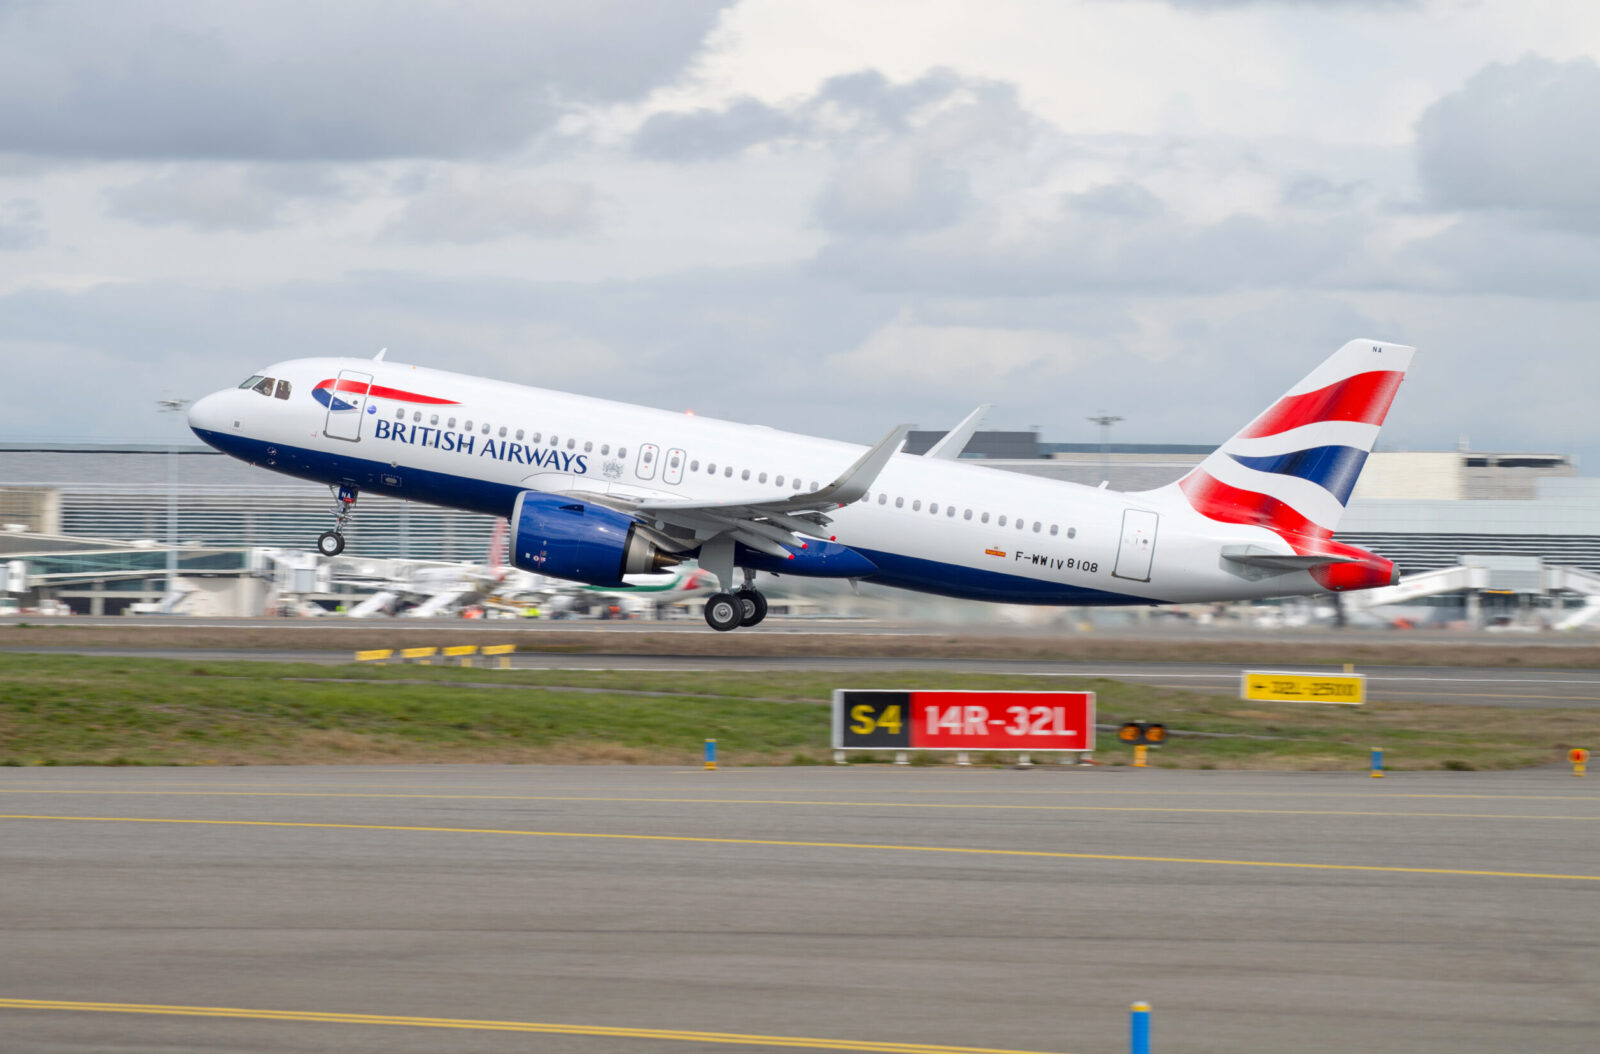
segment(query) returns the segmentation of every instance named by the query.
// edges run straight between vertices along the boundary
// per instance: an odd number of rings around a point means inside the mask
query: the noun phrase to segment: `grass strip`
[[[915,672],[704,672],[511,670],[207,661],[16,654],[0,654],[0,764],[262,764],[388,762],[696,763],[706,737],[715,737],[724,764],[819,763],[829,759],[827,702],[834,687],[1094,690],[1102,723],[1143,718],[1179,729],[1241,738],[1177,737],[1152,754],[1157,767],[1300,770],[1364,768],[1371,746],[1383,746],[1391,769],[1504,769],[1559,762],[1569,746],[1600,744],[1600,710],[1522,709],[1388,702],[1358,708],[1241,702],[1231,697],[1096,679]],[[1102,733],[1096,757],[1104,763],[1127,764],[1131,750]],[[992,755],[979,760],[1003,765],[1011,756]]]

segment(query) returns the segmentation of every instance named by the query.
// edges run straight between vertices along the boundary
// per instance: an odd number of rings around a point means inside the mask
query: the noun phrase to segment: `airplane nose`
[[[188,413],[188,425],[202,441],[208,438],[206,434],[221,432],[229,423],[226,404],[227,392],[216,392],[203,397],[192,404]]]

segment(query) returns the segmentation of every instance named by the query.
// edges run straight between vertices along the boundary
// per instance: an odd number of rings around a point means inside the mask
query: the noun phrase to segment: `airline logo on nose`
[[[457,401],[424,395],[381,385],[346,379],[336,381],[331,378],[319,382],[312,390],[313,397],[321,404],[336,412],[356,410],[359,401],[346,397],[366,395],[375,399],[385,399],[407,403],[430,405],[457,405]]]

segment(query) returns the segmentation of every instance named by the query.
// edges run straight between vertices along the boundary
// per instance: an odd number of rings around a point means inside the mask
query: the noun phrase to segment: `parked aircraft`
[[[1358,339],[1337,351],[1182,479],[1158,490],[1126,493],[1004,472],[957,460],[979,413],[925,456],[899,453],[909,426],[901,425],[871,447],[505,383],[376,359],[299,359],[278,364],[192,405],[190,426],[207,444],[247,462],[329,486],[336,498],[333,528],[317,539],[320,552],[337,555],[362,490],[510,518],[511,564],[520,569],[594,585],[617,587],[625,575],[658,571],[692,557],[719,582],[705,609],[706,622],[719,631],[755,625],[765,617],[766,601],[754,585],[757,572],[854,579],[954,597],[1053,605],[1155,604],[1323,594],[1388,585],[1398,579],[1394,563],[1331,537],[1412,357],[1412,347]]]

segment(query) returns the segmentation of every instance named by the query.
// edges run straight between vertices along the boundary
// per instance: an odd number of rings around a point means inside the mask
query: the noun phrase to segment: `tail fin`
[[[1209,519],[1262,526],[1288,537],[1310,540],[1327,539],[1334,531],[1408,367],[1414,348],[1368,340],[1348,342],[1176,484],[1192,507]]]

